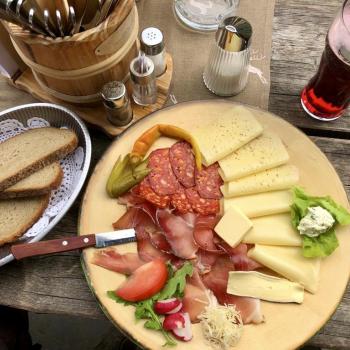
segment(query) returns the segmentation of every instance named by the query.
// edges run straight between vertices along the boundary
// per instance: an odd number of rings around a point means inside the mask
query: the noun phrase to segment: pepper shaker
[[[156,80],[153,61],[142,53],[137,57],[132,60],[130,64],[130,76],[132,84],[133,92],[133,98],[136,103],[143,106],[150,105],[156,103],[157,99],[157,89]]]
[[[104,85],[101,92],[101,98],[102,96],[104,106],[107,113],[107,118],[113,125],[118,126],[124,126],[128,124],[132,121],[133,117],[133,113],[131,105],[125,85],[121,82],[117,81],[112,81]]]
[[[252,33],[252,27],[248,21],[240,17],[235,16],[224,19],[216,33],[216,40],[212,47],[206,67],[203,74],[203,79],[206,86],[213,93],[220,96],[231,96],[240,93],[247,85],[249,75],[250,53],[250,49]]]
[[[161,75],[165,72],[166,68],[165,49],[164,39],[163,34],[158,28],[153,27],[149,27],[142,30],[140,41],[141,45],[141,49],[146,55],[148,57],[153,61],[155,73],[157,77]]]

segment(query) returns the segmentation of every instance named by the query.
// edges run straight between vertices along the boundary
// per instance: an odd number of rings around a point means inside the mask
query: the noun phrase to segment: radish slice
[[[175,329],[180,329],[185,327],[185,314],[181,313],[174,313],[176,314],[169,315],[164,318],[163,324],[163,328],[168,331],[172,331]]]
[[[178,328],[172,329],[172,332],[176,338],[180,339],[178,340],[186,341],[186,342],[191,340],[193,336],[192,331],[190,318],[188,313],[182,313],[184,320],[185,320],[183,328]]]
[[[160,315],[167,314],[172,314],[176,313],[180,311],[182,307],[182,303],[179,299],[175,298],[171,298],[165,300],[157,301],[154,305],[154,311],[158,314],[162,314]]]

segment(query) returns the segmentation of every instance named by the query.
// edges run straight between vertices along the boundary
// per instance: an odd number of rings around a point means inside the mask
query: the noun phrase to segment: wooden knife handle
[[[85,248],[88,247],[95,246],[96,242],[95,235],[91,234],[92,235],[85,235],[81,236],[58,239],[24,244],[13,245],[11,248],[11,252],[17,260],[33,256],[43,255],[62,252]]]

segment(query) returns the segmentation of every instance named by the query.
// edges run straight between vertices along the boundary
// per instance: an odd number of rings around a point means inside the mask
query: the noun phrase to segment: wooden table
[[[273,30],[273,53],[271,65],[271,81],[270,110],[304,130],[329,158],[336,168],[344,184],[348,194],[350,194],[350,119],[347,115],[335,122],[323,123],[311,119],[303,113],[300,103],[300,91],[315,71],[323,50],[326,31],[342,1],[336,0],[277,0]],[[87,285],[80,264],[80,256],[78,251],[51,256],[28,259],[22,262],[14,262],[0,269],[0,304],[41,313],[50,313],[73,314],[77,316],[95,318],[104,318]],[[337,349],[350,349],[350,286],[347,291],[335,314],[322,330],[309,341],[308,345]],[[0,110],[16,105],[34,101],[30,96],[7,85],[4,80],[0,80]],[[77,221],[80,202],[78,199],[73,207],[64,218],[46,238],[51,239],[65,235],[76,235]],[[91,131],[93,150],[92,169],[110,143],[109,139],[99,132]]]

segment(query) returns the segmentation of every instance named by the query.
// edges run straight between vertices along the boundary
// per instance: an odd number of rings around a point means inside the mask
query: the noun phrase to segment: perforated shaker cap
[[[143,30],[141,34],[141,49],[146,55],[150,55],[153,56],[158,54],[162,52],[164,48],[164,44],[163,33],[158,28],[152,27],[148,27]]]

